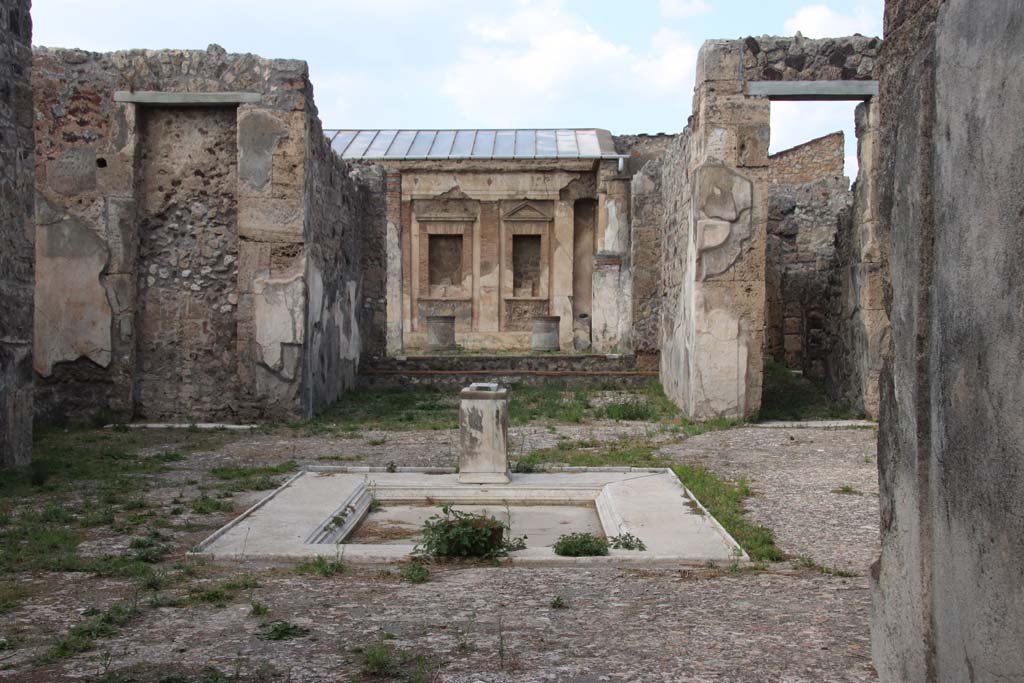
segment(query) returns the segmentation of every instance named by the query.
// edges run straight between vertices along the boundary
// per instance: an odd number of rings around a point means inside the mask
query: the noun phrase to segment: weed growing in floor
[[[280,478],[276,476],[289,473],[298,469],[298,465],[293,459],[273,466],[230,466],[213,468],[210,474],[223,482],[218,488],[223,491],[237,492],[255,490],[267,490],[275,488],[280,484]]]
[[[117,635],[122,627],[134,618],[139,611],[135,602],[115,604],[103,611],[95,610],[87,612],[85,621],[71,627],[67,633],[56,642],[49,652],[49,657],[64,658],[93,649],[96,639],[107,638]]]
[[[863,495],[863,493],[851,485],[847,485],[843,485],[831,491],[835,494],[850,495]]]
[[[257,617],[266,616],[270,611],[268,606],[261,602],[253,600],[250,604],[250,616]]]
[[[386,438],[380,437],[382,438],[371,438],[367,439],[367,444],[373,446],[378,446],[383,445],[387,442]]]
[[[248,574],[243,574],[239,576],[219,584],[211,584],[193,587],[189,591],[190,601],[194,604],[207,604],[222,608],[237,597],[240,592],[250,591],[259,586],[255,578]]]
[[[548,606],[553,609],[565,609],[569,606],[561,596],[557,596],[551,600]]]
[[[609,547],[613,549],[627,550],[646,551],[646,546],[641,539],[630,533],[625,533],[608,538]]]
[[[573,557],[592,556],[601,556],[608,555],[609,549],[609,542],[605,539],[586,532],[578,532],[562,536],[557,539],[553,547],[554,551],[557,555]]]
[[[217,499],[210,497],[207,493],[202,493],[199,497],[193,500],[190,505],[191,510],[197,514],[211,514],[219,512],[226,512],[231,511],[233,507],[230,501],[221,499]]]
[[[296,567],[296,571],[301,574],[310,574],[323,577],[331,577],[344,573],[347,568],[340,554],[333,559],[323,556],[318,555],[311,560],[307,560],[301,563]]]
[[[426,566],[421,562],[417,561],[413,561],[402,568],[399,575],[405,580],[413,584],[420,584],[427,581],[430,573]]]
[[[275,641],[288,640],[305,636],[309,634],[309,629],[305,628],[284,620],[276,620],[265,625],[258,635],[259,639]]]
[[[799,569],[805,569],[819,572],[819,573],[840,578],[853,578],[859,576],[854,572],[828,567],[821,565],[806,555],[800,555],[793,559],[793,567]]]

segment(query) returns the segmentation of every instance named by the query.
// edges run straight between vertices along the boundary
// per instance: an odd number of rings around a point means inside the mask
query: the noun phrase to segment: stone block
[[[458,479],[460,483],[481,484],[495,484],[508,483],[510,479],[507,449],[508,423],[508,404],[507,391],[496,384],[478,383],[463,389],[460,395],[460,447]]]
[[[304,241],[304,207],[302,197],[294,198],[243,197],[238,200],[238,233],[240,237],[263,242],[283,242],[300,243]]]

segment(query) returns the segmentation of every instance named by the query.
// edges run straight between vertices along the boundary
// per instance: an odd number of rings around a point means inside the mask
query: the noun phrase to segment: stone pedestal
[[[532,320],[532,329],[531,346],[533,351],[558,351],[560,348],[560,316],[535,316]]]
[[[427,316],[427,349],[430,351],[452,351],[456,349],[455,336],[455,316]]]
[[[475,383],[462,390],[460,397],[460,438],[459,483],[488,484],[501,484],[510,482],[507,451],[508,417],[507,390],[492,383]]]

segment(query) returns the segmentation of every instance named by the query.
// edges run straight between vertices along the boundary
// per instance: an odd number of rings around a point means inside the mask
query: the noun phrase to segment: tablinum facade
[[[380,164],[388,169],[387,352],[394,356],[424,348],[427,317],[454,316],[457,342],[467,348],[491,350],[529,350],[533,317],[558,316],[561,349],[589,349],[605,353],[631,350],[629,178],[610,134],[602,130],[337,131],[332,134],[333,148],[345,158]]]

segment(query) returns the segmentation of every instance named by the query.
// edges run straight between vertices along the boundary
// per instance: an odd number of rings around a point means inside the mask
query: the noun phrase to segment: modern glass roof
[[[412,160],[421,159],[592,159],[617,156],[611,134],[604,129],[509,129],[433,130],[340,130],[324,130],[335,152],[348,159]]]

